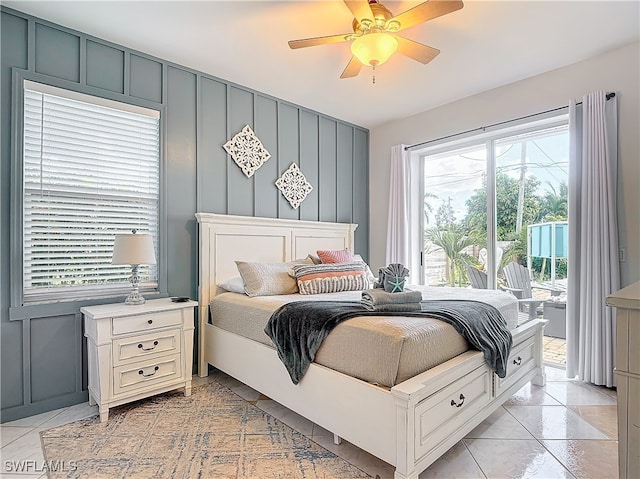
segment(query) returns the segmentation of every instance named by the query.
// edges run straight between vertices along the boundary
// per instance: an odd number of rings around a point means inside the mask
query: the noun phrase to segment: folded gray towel
[[[422,293],[419,291],[406,291],[394,293],[389,293],[381,289],[375,289],[363,290],[361,302],[364,307],[370,310],[378,310],[378,307],[382,305],[415,303],[419,303],[422,299]]]
[[[393,263],[383,268],[380,268],[378,281],[374,287],[377,288],[384,288],[385,291],[392,293],[403,292],[406,278],[410,271],[403,265],[399,263]]]
[[[406,303],[384,304],[373,306],[368,305],[363,302],[363,307],[369,311],[382,312],[394,312],[403,313],[410,312],[421,311],[421,303],[417,302]]]

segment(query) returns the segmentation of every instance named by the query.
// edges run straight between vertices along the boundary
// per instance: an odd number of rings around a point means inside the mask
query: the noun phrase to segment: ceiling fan
[[[396,51],[426,65],[440,53],[439,50],[397,35],[396,33],[416,25],[463,8],[463,2],[459,0],[429,0],[395,16],[381,3],[377,0],[343,0],[346,5],[354,16],[352,24],[353,32],[344,34],[288,41],[290,48],[295,49],[332,43],[351,42],[351,51],[353,56],[339,78],[348,78],[357,76],[363,65],[375,67],[384,63]]]

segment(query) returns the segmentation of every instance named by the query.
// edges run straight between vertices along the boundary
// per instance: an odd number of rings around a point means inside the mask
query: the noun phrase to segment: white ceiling
[[[639,40],[640,34],[640,4],[639,0],[615,1],[498,1],[466,0],[463,9],[403,31],[402,35],[441,50],[440,55],[427,66],[397,54],[376,71],[376,83],[372,84],[371,68],[363,68],[358,77],[344,80],[338,78],[350,58],[349,44],[344,43],[290,50],[287,40],[351,32],[352,15],[342,1],[21,1],[1,0],[4,5],[51,21],[251,88],[349,122],[369,128],[468,96],[591,57]],[[385,5],[396,15],[421,1],[385,1]]]

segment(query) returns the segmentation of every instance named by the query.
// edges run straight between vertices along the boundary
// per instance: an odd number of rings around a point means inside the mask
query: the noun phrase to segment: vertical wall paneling
[[[130,96],[131,72],[131,56],[130,52],[123,51],[124,62],[123,69],[123,94],[126,96]]]
[[[320,197],[320,221],[336,222],[337,218],[336,214],[337,206],[336,151],[337,140],[336,133],[337,123],[333,119],[321,118],[319,132],[319,155],[322,160],[320,163],[319,180],[321,186]]]
[[[36,72],[75,82],[80,82],[80,37],[74,34],[44,25],[40,23],[36,23],[35,42],[36,40],[35,55],[35,66]]]
[[[354,132],[353,193],[353,222],[358,224],[355,234],[355,250],[362,255],[364,259],[368,261],[369,241],[369,185],[368,152],[369,147],[368,134],[365,130],[355,128]],[[374,271],[384,265],[371,265]],[[378,213],[386,216],[386,211]]]
[[[298,122],[299,109],[286,103],[281,102],[280,105],[279,121],[280,125],[279,132],[279,154],[280,158],[278,176],[280,176],[294,163],[300,166],[299,161],[299,120]],[[279,217],[289,219],[299,219],[299,214],[298,210],[293,208],[283,195],[280,192],[278,196],[279,206]]]
[[[168,288],[172,295],[180,295],[196,297],[197,293],[194,280],[197,275],[197,266],[195,262],[197,248],[196,237],[196,227],[194,214],[196,209],[196,78],[194,73],[171,66],[168,68],[167,89],[167,133],[166,138],[167,150],[166,167],[167,189],[166,193],[167,221]]]
[[[318,180],[319,176],[318,137],[318,115],[307,111],[302,110],[300,114],[300,167],[313,189],[299,207],[300,211],[300,219],[304,220],[317,221],[319,218],[319,198],[320,186]]]
[[[330,221],[357,221],[356,250],[366,257],[368,253],[368,131],[272,97],[143,53],[0,6],[0,131],[0,363],[0,399],[3,422],[86,401],[87,374],[86,349],[80,307],[92,300],[52,305],[20,307],[18,299],[10,312],[12,279],[22,265],[8,263],[20,253],[11,248],[21,240],[11,236],[11,219],[20,214],[19,198],[12,199],[12,167],[21,168],[11,153],[21,136],[12,128],[12,102],[21,95],[13,91],[12,68],[26,71],[23,76],[61,86],[62,80],[74,82],[76,91],[144,105],[161,110],[161,212],[165,213],[160,229],[159,256],[167,273],[161,278],[161,289],[167,294],[197,297],[197,234],[194,214],[197,210],[217,213]],[[248,123],[272,156],[250,179],[245,176],[221,146]],[[297,163],[314,189],[297,210],[292,208],[275,186],[275,180],[293,163]],[[21,113],[16,107],[16,122]]]
[[[92,86],[119,93],[124,93],[124,79],[126,78],[124,64],[124,51],[89,40],[86,40],[86,85]]]
[[[271,156],[255,173],[255,216],[277,218],[278,214],[278,197],[280,193],[275,186],[275,182],[279,176],[277,159],[279,153],[278,149],[277,108],[277,102],[273,99],[260,95],[256,95],[255,114],[255,132],[258,137]]]
[[[336,166],[337,184],[337,222],[352,222],[353,206],[353,127],[339,122],[337,134],[337,162]]]
[[[228,213],[236,215],[250,216],[254,216],[254,177],[248,178],[229,156],[228,185]],[[253,121],[254,117],[253,93],[233,86],[229,88],[229,114],[228,119],[229,139],[238,133],[247,125],[254,129]]]
[[[23,374],[23,395],[25,403],[30,404],[32,401],[31,391],[32,377],[32,371],[33,367],[30,361],[31,357],[31,319],[22,321],[22,337],[23,341],[22,348],[22,363],[24,367]]]
[[[21,406],[24,401],[23,381],[25,366],[22,355],[23,334],[21,322],[8,322],[8,310],[10,303],[10,233],[11,147],[11,136],[12,67],[27,69],[29,61],[29,24],[26,19],[16,16],[2,13],[0,20],[0,44],[2,48],[0,59],[0,126],[2,141],[0,141],[0,293],[0,364],[2,368],[0,375],[0,402],[3,408]],[[11,44],[11,48],[5,47]]]
[[[19,406],[23,404],[24,400],[23,381],[25,366],[22,355],[22,347],[23,343],[21,322],[9,322],[4,319],[0,324],[0,362],[2,365],[2,373],[0,376],[0,385],[2,393],[2,407],[7,408]]]
[[[201,203],[198,207],[203,211],[217,213],[227,213],[227,154],[222,146],[227,140],[226,118],[227,102],[226,84],[201,76],[200,99],[199,109],[200,113],[198,163],[198,189]]]
[[[129,94],[134,97],[144,99],[158,103],[162,103],[163,99],[163,69],[161,63],[135,54],[130,54],[130,67]]]
[[[79,82],[82,86],[87,84],[87,45],[88,41],[85,35],[80,35],[79,54]]]
[[[50,317],[30,319],[31,398],[34,403],[53,397],[72,393],[76,391],[76,378],[79,374],[81,365],[78,361],[76,344],[77,340],[75,314],[58,317]],[[69,371],[76,373],[72,375]]]

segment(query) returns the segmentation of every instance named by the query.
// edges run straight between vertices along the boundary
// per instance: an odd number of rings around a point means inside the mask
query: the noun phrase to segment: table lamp
[[[132,291],[125,300],[125,304],[130,305],[137,305],[144,304],[145,300],[139,292],[140,277],[138,275],[138,269],[140,264],[155,264],[156,260],[152,237],[148,234],[137,234],[134,228],[131,234],[116,234],[112,260],[112,264],[116,265],[129,264],[132,268],[132,275],[128,278],[132,286]]]

